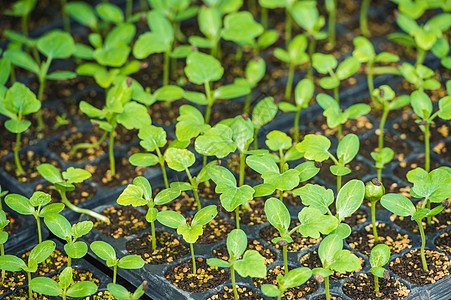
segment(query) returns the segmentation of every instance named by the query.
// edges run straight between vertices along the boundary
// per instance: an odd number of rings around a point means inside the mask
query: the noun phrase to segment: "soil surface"
[[[92,198],[96,193],[96,188],[92,185],[81,183],[77,183],[79,184],[75,184],[75,190],[66,192],[66,196],[70,203],[77,205],[86,201]],[[50,194],[52,199],[50,203],[62,203],[61,197],[58,191],[52,187],[54,185],[46,184],[39,184],[35,187],[35,191],[41,191]]]
[[[365,300],[374,299],[402,299],[406,297],[410,294],[410,290],[403,284],[398,280],[392,277],[387,280],[383,278],[379,278],[380,293],[376,293],[374,289],[374,277],[371,273],[369,274],[364,273],[356,277],[349,280],[345,282],[342,289],[345,294],[353,299]]]
[[[98,165],[92,165],[88,164],[84,168],[92,174],[91,180],[104,187],[110,187],[108,188],[116,187],[132,182],[135,177],[143,175],[145,167],[135,167],[130,164],[127,158],[123,157],[115,157],[115,162],[116,174],[114,175],[111,174],[109,157],[99,163]]]
[[[425,168],[425,158],[424,154],[422,154],[408,161],[401,161],[401,162],[398,166],[394,168],[393,173],[395,175],[402,180],[407,182],[406,176],[407,172],[414,169],[418,167]],[[430,163],[430,169],[432,172],[432,170],[442,166],[439,162],[431,158]]]
[[[136,234],[150,226],[147,222],[144,214],[134,208],[130,206],[114,206],[106,209],[101,212],[101,214],[109,218],[111,223],[112,224],[107,224],[104,222],[91,218],[90,219],[94,224],[94,228],[103,234],[110,237],[117,238],[124,237]]]
[[[427,224],[427,218],[424,218],[422,221],[423,226],[426,234],[432,234],[440,230],[445,228],[451,224],[451,208],[447,208],[437,215],[433,216],[431,220],[432,220],[432,224]],[[408,231],[416,234],[420,234],[418,225],[416,221],[412,221],[410,216],[406,217],[399,216],[392,214],[390,218],[393,222],[404,229]]]
[[[413,148],[407,142],[395,135],[389,132],[385,131],[384,134],[384,146],[392,149],[395,153],[393,161],[402,161],[412,152]],[[380,131],[377,129],[375,134],[370,135],[369,137],[360,141],[360,145],[359,154],[370,160],[370,161],[374,163],[374,160],[371,156],[371,152],[378,152],[378,140]]]
[[[439,249],[443,251],[448,255],[451,256],[451,236],[449,232],[450,231],[443,233],[435,240],[435,244],[437,247]]]
[[[22,226],[20,218],[17,218],[17,215],[14,213],[10,213],[12,212],[5,211],[6,219],[10,221],[9,222],[7,226],[3,229],[9,234],[10,234],[17,231],[21,229]]]
[[[252,290],[247,287],[245,287],[237,286],[237,290],[239,297],[239,299],[246,300],[263,300],[262,296],[257,292]],[[234,299],[234,295],[233,288],[231,287],[225,286],[219,293],[212,296],[207,299],[208,300],[215,300],[230,299]]]
[[[266,215],[264,209],[265,199],[261,197],[257,197],[249,201],[250,209],[246,209],[241,206],[238,208],[240,209],[239,213],[240,221],[239,219],[240,224],[248,225],[249,226],[253,225],[262,224],[267,221]],[[231,212],[228,212],[224,210],[223,211],[230,219],[236,220],[236,215],[235,211]]]
[[[265,248],[259,241],[255,240],[248,240],[248,246],[246,250],[255,250],[259,252],[264,258],[265,256],[265,264],[268,265],[272,264],[277,258],[277,254],[272,251],[268,248]],[[213,256],[220,259],[227,261],[229,260],[229,255],[226,244],[223,244],[213,250]]]

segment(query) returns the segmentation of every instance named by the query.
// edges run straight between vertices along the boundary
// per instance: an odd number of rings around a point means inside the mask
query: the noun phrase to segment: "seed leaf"
[[[266,277],[267,271],[265,263],[265,259],[258,251],[254,250],[248,250],[244,255],[242,260],[237,261],[235,264],[235,268],[239,275],[244,278],[248,276],[253,277],[262,278]]]
[[[318,249],[318,254],[321,260],[322,264],[324,268],[329,269],[331,264],[335,261],[335,254],[339,251],[343,249],[343,240],[340,236],[333,234],[331,234],[324,238],[320,245]]]
[[[337,151],[337,155],[339,159],[339,160],[343,162],[343,164],[346,164],[352,161],[357,154],[359,149],[360,144],[357,135],[353,134],[347,134],[340,142],[338,145]]]
[[[69,221],[63,216],[59,214],[49,214],[44,217],[44,221],[49,230],[55,235],[60,238],[67,241],[71,239],[71,225]]]
[[[327,189],[319,185],[315,184],[308,184],[300,188],[293,190],[293,194],[301,196],[302,204],[308,206],[318,209],[322,214],[328,213],[328,207],[333,203],[334,199],[334,195],[332,189]]]
[[[90,244],[90,246],[91,250],[100,258],[106,261],[109,260],[116,260],[116,253],[113,247],[107,243],[102,241],[95,241]]]
[[[283,278],[282,285],[282,289],[285,290],[289,288],[295,287],[299,286],[303,284],[312,276],[312,272],[309,268],[305,267],[301,267],[289,271]]]
[[[12,209],[17,212],[23,215],[32,215],[35,211],[34,207],[31,204],[29,200],[25,197],[21,195],[15,194],[8,194],[5,198],[4,200],[7,205]]]
[[[157,220],[162,224],[168,227],[176,229],[180,226],[181,226],[187,223],[184,217],[179,213],[172,211],[161,211],[157,216]]]
[[[225,125],[221,124],[217,124],[195,140],[195,148],[198,153],[209,156],[213,155],[219,158],[222,158],[235,151],[237,146],[235,142],[232,139],[232,135],[233,133],[231,128]]]
[[[62,294],[62,290],[59,284],[54,280],[50,278],[44,277],[34,277],[30,282],[30,287],[33,291],[49,296],[58,296]]]
[[[262,174],[268,172],[278,173],[279,171],[277,165],[273,159],[267,156],[263,155],[251,155],[247,157],[246,158],[246,164],[252,169],[258,173]]]
[[[127,255],[120,259],[118,263],[118,267],[125,269],[139,269],[143,267],[144,265],[144,261],[140,256],[134,255]]]
[[[193,153],[190,151],[186,149],[182,149],[170,148],[165,153],[165,159],[169,167],[170,168],[177,171],[183,171],[193,165],[195,161],[195,157]]]
[[[215,258],[209,258],[211,259],[207,259],[207,264],[210,266],[214,266],[224,268],[228,268],[232,265],[230,263],[221,259]]]
[[[322,214],[320,210],[312,207],[305,207],[298,213],[298,218],[301,224],[299,231],[302,235],[307,236],[318,239],[320,237],[320,233],[324,234],[328,234],[336,228],[338,224],[338,219],[333,216],[327,215]]]
[[[91,295],[97,292],[97,286],[95,283],[88,281],[81,281],[76,283],[67,290],[67,295],[70,297],[75,297],[73,298],[82,297],[86,297]]]
[[[252,121],[257,128],[259,128],[264,125],[272,121],[277,113],[277,106],[274,102],[273,98],[271,97],[265,97],[265,98],[258,102],[254,108],[252,112]]]
[[[370,259],[370,263],[372,267],[381,267],[388,263],[388,262],[390,258],[390,249],[387,245],[383,244],[378,244],[371,250]]]
[[[215,58],[209,55],[199,52],[193,52],[188,55],[185,70],[186,75],[190,81],[196,84],[202,84],[207,83],[211,81],[217,81],[223,76],[224,70],[221,65],[219,61]]]
[[[393,213],[399,216],[411,216],[415,215],[416,209],[414,205],[411,201],[411,200],[404,196],[398,194],[394,194],[393,193],[389,194],[383,195],[380,201],[382,206]]]
[[[334,255],[334,259],[333,262],[330,266],[330,269],[334,270],[341,273],[356,271],[361,265],[361,263],[357,256],[353,254],[348,250],[340,250]]]
[[[247,247],[247,239],[246,235],[244,231],[240,229],[233,229],[229,234],[227,238],[227,248],[231,262],[239,258],[243,254]]]
[[[88,246],[84,242],[80,241],[78,241],[72,244],[66,244],[64,245],[64,249],[66,253],[69,257],[77,259],[77,258],[81,258],[85,256],[88,250]]]
[[[211,220],[215,218],[218,212],[217,211],[217,207],[214,205],[210,205],[203,208],[197,212],[193,219],[190,226],[194,226],[199,225],[203,226],[210,222]]]
[[[48,258],[55,249],[56,245],[53,241],[48,240],[42,242],[34,247],[31,251],[29,256],[29,261],[31,260],[30,259],[34,259],[36,262],[38,264],[42,262]]]
[[[273,226],[281,233],[287,232],[291,221],[290,214],[288,210],[284,204],[279,200],[275,198],[269,198],[265,203],[265,213],[270,224]]]
[[[304,156],[306,159],[318,161],[323,161],[329,158],[329,154],[328,149],[330,148],[331,144],[330,140],[324,136],[312,134],[307,134],[309,135],[305,136],[303,141],[296,146],[299,152],[304,152]]]
[[[365,193],[365,187],[362,181],[354,179],[345,184],[340,190],[337,196],[336,205],[337,214],[341,220],[352,215],[362,204]]]

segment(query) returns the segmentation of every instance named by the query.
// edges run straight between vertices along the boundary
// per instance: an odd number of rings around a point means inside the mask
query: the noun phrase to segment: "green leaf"
[[[276,130],[274,130],[269,133],[268,132],[267,138],[265,142],[269,149],[273,151],[285,150],[290,148],[292,145],[292,140],[286,133]]]
[[[117,115],[117,122],[121,124],[129,130],[134,129],[140,129],[151,124],[151,120],[146,107],[144,105],[134,102],[130,102],[125,104],[121,113]]]
[[[230,263],[225,261],[221,259],[215,258],[209,258],[211,259],[207,259],[207,264],[210,266],[214,266],[222,268],[228,268],[232,265]]]
[[[26,53],[20,50],[8,50],[4,52],[3,57],[15,65],[37,74],[41,71],[40,70],[39,66],[28,53]]]
[[[304,140],[296,146],[297,150],[300,152],[304,152],[304,157],[310,160],[323,161],[329,158],[329,154],[328,149],[330,148],[331,144],[330,140],[322,135],[309,134],[304,137]]]
[[[317,23],[318,17],[319,19],[319,14],[318,10],[314,1],[300,1],[302,2],[297,2],[293,5],[289,11],[291,15],[298,25],[309,33],[315,30],[315,27]]]
[[[270,284],[263,284],[261,287],[262,293],[267,296],[270,297],[277,297],[281,295],[281,293],[278,288],[274,285]]]
[[[129,184],[119,196],[117,200],[117,203],[124,206],[128,205],[137,206],[142,206],[147,204],[148,202],[149,201],[143,198],[144,193],[143,189],[139,186],[133,184]]]
[[[445,96],[439,100],[439,111],[438,116],[443,119],[446,120],[450,120],[451,118],[451,96]]]
[[[338,176],[344,176],[351,173],[351,170],[349,168],[342,166],[332,165],[331,167],[330,165],[330,170],[333,175]]]
[[[193,153],[186,149],[169,148],[165,153],[165,160],[169,167],[170,168],[177,171],[183,171],[193,165],[195,161],[195,157]]]
[[[310,206],[319,210],[323,214],[328,213],[328,207],[333,203],[334,199],[334,195],[332,189],[327,189],[319,185],[315,184],[308,184],[300,188],[293,190],[293,194],[301,196],[302,203],[303,205]]]
[[[202,6],[198,13],[198,18],[199,28],[202,33],[209,39],[216,39],[220,32],[222,25],[222,20],[221,11],[216,7],[206,7]]]
[[[340,250],[335,254],[334,258],[334,262],[330,265],[330,269],[332,269],[338,272],[342,273],[356,271],[361,265],[361,263],[357,256],[353,254],[348,250]]]
[[[140,128],[138,135],[138,136],[141,140],[140,145],[145,149],[150,152],[155,151],[156,148],[160,148],[167,144],[166,133],[166,132],[162,127],[152,126],[154,125],[149,125],[144,127]]]
[[[272,45],[278,40],[279,36],[276,30],[266,30],[263,34],[258,37],[257,41],[257,45],[259,49],[264,49]]]
[[[48,240],[46,240],[35,246],[31,251],[29,257],[29,261],[33,258],[36,262],[38,264],[42,262],[48,258],[55,249],[56,245],[54,241]]]
[[[122,10],[118,7],[112,4],[106,3],[101,3],[96,6],[96,11],[99,16],[105,21],[107,22],[118,23],[122,23],[124,19],[124,16]]]
[[[353,42],[355,49],[352,53],[353,56],[357,58],[360,62],[367,62],[371,60],[375,59],[376,56],[374,48],[370,41],[366,38],[362,36],[357,36],[359,37],[354,38]]]
[[[265,203],[265,213],[270,224],[278,230],[281,234],[287,232],[291,221],[290,214],[288,210],[284,204],[278,199],[274,198],[268,198]]]
[[[67,219],[63,216],[59,214],[49,214],[44,217],[44,221],[49,230],[55,235],[60,238],[67,241],[71,238],[71,225]]]
[[[156,90],[154,94],[157,100],[160,101],[171,101],[180,99],[183,97],[184,91],[181,87],[173,85],[168,85],[160,88]]]
[[[218,124],[213,127],[207,131],[206,131],[204,135],[198,137],[195,142],[195,148],[198,153],[209,156],[213,155],[218,158],[222,158],[235,151],[236,149],[236,143],[232,139],[232,135],[233,133],[231,128],[222,124]]]
[[[248,250],[244,255],[242,260],[237,261],[235,264],[235,269],[242,278],[249,276],[255,278],[262,278],[266,277],[267,271],[265,263],[265,259],[258,251],[254,250]]]
[[[246,66],[245,72],[245,76],[247,81],[252,84],[256,84],[263,79],[264,76],[266,71],[266,65],[265,60],[260,57],[257,57],[251,60],[250,60]]]
[[[58,182],[64,181],[63,180],[60,173],[56,167],[50,164],[46,163],[45,163],[38,166],[37,167],[38,172],[40,173],[42,177],[48,181],[54,184]]]
[[[91,177],[92,175],[90,172],[80,168],[77,168],[69,167],[66,171],[62,173],[62,177],[69,183],[79,183]]]
[[[239,150],[243,153],[248,150],[249,144],[253,141],[254,131],[254,127],[250,119],[244,120],[242,116],[238,116],[233,119],[232,125],[231,123],[230,127],[232,130],[232,138],[236,143]]]
[[[30,287],[33,291],[49,296],[58,296],[62,294],[62,290],[60,286],[57,282],[50,278],[44,277],[34,277],[30,282]]]
[[[289,271],[283,278],[282,290],[283,289],[284,290],[302,285],[303,284],[312,276],[312,272],[309,268],[305,267],[301,267]]]
[[[5,128],[12,133],[21,133],[25,131],[31,126],[31,122],[27,120],[7,120],[4,124]]]
[[[189,55],[188,54],[185,70],[186,75],[190,81],[196,84],[202,84],[218,80],[223,76],[224,70],[221,65],[219,61],[215,58],[209,55],[199,52],[194,52]]]
[[[181,141],[187,141],[205,131],[209,128],[209,125],[206,125],[204,119],[203,115],[194,107],[189,105],[182,105],[179,110],[181,115],[177,119],[176,130],[176,134],[177,138]]]
[[[336,203],[336,207],[337,213],[340,219],[341,220],[352,215],[362,204],[365,193],[365,187],[363,182],[359,180],[355,179],[346,183],[340,190],[337,196]]]
[[[157,205],[163,205],[168,203],[180,196],[181,191],[180,190],[180,189],[173,188],[169,188],[161,191],[157,194],[154,200],[156,206]]]
[[[339,251],[343,249],[343,239],[339,236],[335,234],[331,234],[331,235],[326,236],[320,244],[319,248],[318,249],[318,254],[324,268],[329,269],[330,265],[335,261],[335,254]]]
[[[290,63],[290,58],[288,52],[285,50],[280,48],[276,48],[274,51],[274,56],[278,59],[286,63]]]
[[[143,259],[139,256],[135,255],[127,255],[120,259],[118,263],[118,267],[124,269],[139,269],[143,267],[145,263]]]
[[[340,142],[338,145],[337,152],[337,156],[342,163],[346,164],[352,161],[357,154],[359,149],[360,144],[357,135],[353,134],[347,134]]]
[[[168,227],[176,229],[180,226],[186,224],[186,221],[184,217],[179,213],[172,211],[161,211],[157,216],[157,220],[162,224]]]
[[[90,246],[91,250],[100,258],[105,261],[110,260],[116,260],[116,252],[112,246],[105,242],[101,241],[95,241],[90,244]]]
[[[333,216],[328,215],[324,215],[321,211],[315,208],[311,207],[305,207],[299,212],[298,217],[301,224],[299,228],[299,232],[304,236],[311,237],[317,239],[320,237],[320,233],[324,234],[328,234],[334,230],[338,225],[338,219]]]
[[[430,116],[433,110],[432,103],[428,95],[425,93],[421,91],[414,91],[411,95],[411,104],[414,111],[418,116],[420,118],[423,120],[427,120]]]
[[[52,31],[47,33],[42,37],[38,40],[37,45],[38,50],[46,56],[50,58],[57,59],[67,58],[73,54],[75,50],[75,46],[74,41],[72,37],[69,33],[65,32],[57,31]]]
[[[212,165],[207,168],[207,173],[210,178],[214,181],[217,186],[216,188],[216,192],[221,193],[222,193],[228,188],[232,187],[236,187],[237,184],[236,179],[232,173],[226,168],[221,166],[216,165]]]
[[[81,111],[87,115],[91,118],[101,118],[105,117],[106,113],[102,110],[100,110],[96,108],[88,103],[84,101],[81,101],[79,105]]]
[[[383,196],[382,197],[380,201],[382,206],[393,213],[394,213],[399,216],[412,216],[416,211],[416,209],[414,205],[411,201],[411,200],[404,196],[397,194],[387,194]]]
[[[304,34],[299,34],[293,38],[288,46],[288,53],[290,61],[290,63],[299,65],[304,63],[308,61],[309,60],[308,56],[305,52],[305,51],[307,47],[307,39]]]
[[[60,273],[59,278],[59,284],[62,289],[66,290],[73,282],[73,272],[71,267],[67,267]]]
[[[296,85],[295,92],[295,99],[296,105],[301,107],[304,108],[308,107],[310,99],[313,97],[314,89],[314,85],[312,81],[308,79],[303,79]]]
[[[235,12],[228,15],[224,18],[224,27],[222,31],[222,37],[226,40],[230,40],[240,44],[249,44],[253,43],[255,38],[262,34],[264,30],[263,26],[255,21],[251,13],[247,11],[238,11],[240,12]]]
[[[451,192],[449,188],[451,184],[451,174],[441,167],[432,171],[425,177],[421,180],[414,180],[414,185],[411,189],[412,196],[419,198],[423,197],[435,203],[439,203],[451,196]]]
[[[357,104],[355,104],[351,106],[345,111],[347,118],[352,119],[356,118],[360,116],[365,115],[369,113],[371,109],[369,105],[361,103]]]
[[[407,95],[403,95],[398,97],[391,102],[390,103],[388,108],[391,110],[394,110],[405,106],[409,104],[410,104],[410,97]]]
[[[281,174],[273,172],[266,172],[262,174],[262,178],[263,178],[265,183],[268,183],[274,186],[278,189],[282,191],[288,190],[292,190],[294,188],[299,185],[299,172],[294,169],[290,169]]]
[[[21,259],[13,255],[1,255],[0,258],[0,268],[1,270],[5,270],[11,272],[16,272],[21,270],[26,266],[25,262]]]
[[[352,230],[350,226],[348,224],[344,223],[339,223],[341,224],[338,224],[337,228],[330,233],[331,235],[334,234],[338,236],[339,238],[344,239],[350,236]]]
[[[129,297],[129,293],[127,289],[120,285],[119,284],[109,283],[107,286],[108,290],[115,298],[120,299],[128,299]]]
[[[378,244],[371,250],[370,259],[370,263],[372,267],[381,267],[388,263],[388,262],[390,258],[390,249],[387,245],[383,244]]]
[[[246,157],[246,164],[252,169],[258,173],[262,174],[265,173],[269,172],[278,173],[279,169],[277,165],[273,159],[267,156],[261,155],[251,155]]]
[[[199,237],[203,234],[203,230],[202,225],[198,224],[194,226],[191,227],[191,226],[187,224],[183,224],[177,228],[177,232],[178,234],[183,236],[183,237],[186,242],[191,244],[196,242]]]
[[[77,258],[81,258],[85,256],[88,250],[88,246],[84,242],[80,241],[78,241],[72,244],[66,244],[64,245],[64,249],[66,253],[69,257],[77,259]]]
[[[31,204],[29,200],[25,197],[21,195],[15,194],[8,194],[5,198],[4,200],[7,205],[12,209],[17,212],[23,215],[32,215],[35,211],[34,207]]]
[[[254,197],[259,197],[271,195],[273,194],[276,188],[272,185],[267,183],[265,183],[254,186],[253,188],[255,192],[254,193]]]
[[[239,205],[243,205],[253,198],[254,193],[254,189],[247,185],[245,185],[238,187],[226,187],[220,197],[221,204],[224,208],[226,210],[230,212],[235,210]]]
[[[8,90],[3,101],[5,109],[9,111],[16,114],[27,115],[39,111],[41,107],[41,101],[37,100],[35,94],[28,88],[23,84],[16,81]]]
[[[228,234],[226,245],[227,243],[227,248],[231,262],[237,259],[241,256],[242,256],[247,247],[247,239],[246,234],[243,230],[239,229],[234,229]]]
[[[196,213],[191,223],[191,227],[192,226],[200,225],[203,226],[210,222],[211,220],[215,218],[218,212],[217,211],[217,207],[214,205],[210,205],[203,208]]]
[[[92,221],[82,221],[72,225],[71,231],[71,235],[75,237],[76,238],[78,238],[87,234],[92,229],[93,225]]]
[[[360,66],[360,61],[356,58],[352,56],[350,56],[343,61],[341,62],[336,71],[336,73],[337,77],[341,80],[343,80],[350,77],[351,76],[356,73]]]
[[[167,18],[160,11],[156,10],[152,10],[147,13],[147,18],[148,24],[152,32],[156,33],[160,37],[163,44],[170,46],[174,40],[174,33],[173,28],[171,24]]]
[[[337,67],[337,61],[333,55],[329,54],[326,54],[317,53],[313,54],[313,66],[319,73],[324,74],[328,74],[329,72]]]
[[[228,85],[224,85],[217,89],[213,92],[213,98],[216,99],[231,99],[240,97],[248,94],[251,92],[249,86],[247,86],[239,84],[230,84]]]
[[[76,283],[67,290],[67,295],[70,297],[85,297],[93,294],[97,292],[97,286],[95,283],[88,281],[81,281]]]
[[[382,278],[386,277],[383,275],[386,273],[386,269],[385,269],[382,267],[372,267],[371,269],[370,267],[370,272],[375,276]]]
[[[67,14],[78,22],[92,29],[97,28],[98,24],[97,18],[93,9],[89,4],[82,2],[75,1],[77,2],[71,2],[66,4],[64,9],[67,13]]]
[[[156,155],[149,153],[137,153],[132,155],[129,159],[130,163],[134,166],[153,166],[159,163],[159,159]]]
[[[162,53],[170,50],[170,46],[164,43],[163,39],[164,37],[157,34],[153,32],[145,32],[139,36],[133,48],[133,56],[139,59],[143,59],[154,53]]]

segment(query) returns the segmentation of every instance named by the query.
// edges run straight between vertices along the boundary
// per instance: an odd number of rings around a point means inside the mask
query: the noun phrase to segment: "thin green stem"
[[[310,38],[312,39],[309,39],[309,49],[308,47],[309,55],[310,65],[309,65],[307,73],[307,78],[310,78],[308,79],[313,80],[313,55],[315,51],[316,47],[316,41],[314,38]]]
[[[129,20],[132,14],[133,4],[133,0],[127,0],[126,3],[126,19]]]
[[[379,152],[382,151],[382,150],[384,146],[384,130],[386,121],[389,111],[388,107],[385,104],[383,114],[381,118],[379,129],[378,146]]]
[[[425,148],[425,171],[429,173],[430,169],[430,145],[429,131],[430,124],[426,123],[424,126],[425,130],[424,134]]]
[[[287,7],[287,9],[285,10],[286,14],[285,31],[285,45],[288,50],[288,46],[291,40],[292,24],[292,19]]]
[[[242,186],[244,184],[245,172],[245,161],[246,155],[240,151],[240,165],[239,182],[239,186]]]
[[[295,144],[299,143],[299,122],[300,114],[302,109],[299,105],[297,108],[297,110],[295,115],[294,124],[294,128],[293,126],[294,134],[294,142]]]
[[[70,33],[70,20],[67,14],[66,8],[67,0],[61,0],[62,2],[62,13],[64,24],[64,30],[69,33]]]
[[[113,276],[113,281],[114,285],[116,283],[117,275],[117,264],[114,265]]]
[[[234,264],[232,264],[230,268],[231,275],[232,287],[233,287],[234,299],[237,300],[239,299],[237,290],[235,280],[235,275]]]
[[[207,99],[208,104],[207,105],[205,116],[205,124],[208,124],[210,120],[211,108],[213,104],[213,100],[212,98],[210,86],[208,81],[204,83],[205,92]]]
[[[249,114],[250,109],[251,95],[251,91],[250,93],[246,95],[244,109],[243,113],[247,115]]]
[[[379,283],[378,276],[375,276],[374,274],[374,276],[375,292],[378,293],[380,292],[379,285]]]
[[[152,250],[156,250],[156,239],[155,226],[154,221],[151,222],[151,226],[152,242]]]
[[[372,0],[363,0],[360,13],[360,27],[362,35],[366,36],[364,37],[368,37],[371,35],[370,34],[368,27],[368,19],[367,17],[368,13],[368,9],[370,5],[370,1]]]
[[[13,64],[11,62],[10,64],[10,78],[11,84],[14,84],[16,82],[15,69]]]
[[[424,61],[426,53],[427,52],[423,49],[419,47],[417,49],[417,58],[415,66],[422,65]]]
[[[104,132],[100,139],[95,143],[81,143],[77,144],[72,148],[71,153],[72,157],[79,149],[96,148],[100,146],[100,145],[105,139],[108,133],[109,132],[105,131]]]
[[[330,300],[329,282],[329,276],[325,277],[325,288],[326,296],[326,300]]]
[[[282,190],[278,190],[280,191],[280,195],[279,198],[282,203],[283,201],[283,191]]]
[[[372,70],[373,75],[377,75],[390,74],[397,75],[401,76],[402,74],[398,68],[391,66],[382,66],[380,67],[373,67]]]
[[[371,99],[376,108],[379,105],[373,95],[374,87],[373,76],[374,76],[373,72],[374,60],[370,60],[368,63],[368,67],[367,80],[368,88]]]
[[[282,292],[277,298],[277,300],[281,300],[282,298],[282,294],[283,296]]]
[[[192,258],[193,268],[193,274],[196,274],[197,273],[196,266],[196,262],[194,254],[193,244],[191,242],[190,244],[190,249]]]
[[[254,146],[254,150],[257,150],[258,148],[258,132],[259,128],[255,127],[254,130],[254,140],[253,142]]]
[[[289,270],[288,271],[288,266],[287,251],[288,253],[287,248],[288,246],[286,245],[284,246],[283,247],[283,253],[284,265],[284,269],[285,275],[287,274]]]
[[[28,288],[28,292],[29,300],[32,300],[33,298],[32,293],[32,289],[30,285],[31,279],[31,272],[27,271],[28,285],[29,283]]]
[[[39,216],[35,216],[37,224],[38,234],[38,240],[40,244],[42,241],[42,235],[40,222],[40,218]]]
[[[336,24],[336,13],[337,5],[336,0],[334,0],[334,5],[333,9],[329,12],[328,29],[328,40],[331,48],[332,50],[335,46],[336,38],[335,28]]]
[[[334,95],[335,100],[337,104],[340,104],[339,95],[339,88],[338,86],[333,89]]]
[[[268,9],[264,7],[261,7],[261,23],[265,30],[267,29],[268,25]]]
[[[337,176],[337,193],[340,191],[342,182],[342,176]]]
[[[381,179],[382,168],[377,168],[377,177],[380,181]]]
[[[2,276],[0,284],[3,284],[4,281],[6,276],[6,270],[3,269],[1,275],[2,273]],[[0,244],[0,252],[2,256],[5,255],[4,246],[3,244]]]
[[[339,124],[337,128],[337,138],[339,142],[341,141],[342,137],[342,124]]]
[[[289,65],[289,69],[287,81],[286,86],[285,94],[285,98],[286,100],[290,100],[291,96],[293,82],[294,74],[294,64],[290,62]]]
[[[24,14],[23,16],[22,14],[21,20],[22,32],[25,37],[28,37],[28,14]]]
[[[424,227],[423,229],[422,220],[420,219],[415,221],[418,223],[416,224],[418,224],[421,237],[422,244],[421,245],[421,249],[420,251],[422,263],[423,269],[426,272],[428,272],[428,268],[425,256],[425,250],[424,252],[425,246],[425,242],[426,244],[425,238]]]
[[[169,67],[170,61],[170,55],[169,57],[170,52],[168,51],[166,51],[164,55],[164,68],[163,81],[163,85],[166,86],[169,84],[169,73],[170,65]]]
[[[59,190],[57,189],[61,197],[63,202],[66,206],[72,210],[81,214],[85,214],[102,221],[107,223],[109,226],[110,222],[110,221],[108,217],[102,215],[88,209],[86,209],[80,208],[72,204],[67,198],[64,191]]]
[[[109,155],[110,167],[111,175],[114,176],[115,174],[115,166],[114,149],[114,129],[110,132],[109,147]]]
[[[239,209],[240,211],[239,206],[235,209],[236,225],[236,229],[240,229],[240,224],[239,222],[240,218]]]
[[[373,232],[374,238],[376,243],[378,243],[378,236],[376,224],[376,214],[375,216],[376,209],[376,205],[377,201],[371,201],[371,210],[372,222]]]
[[[201,205],[197,191],[197,185],[195,185],[195,183],[188,169],[189,168],[185,168],[187,175],[192,186],[192,190],[195,198],[198,209],[199,210],[201,209]]]
[[[16,141],[14,151],[14,158],[17,170],[17,174],[20,175],[24,174],[25,173],[22,167],[20,162],[19,155],[20,145],[21,133],[17,133],[16,136]]]
[[[71,258],[72,257],[68,256],[68,261],[67,266],[70,267],[71,267]]]
[[[161,168],[165,185],[165,188],[169,188],[169,185],[166,171],[165,166],[165,162],[164,157],[161,153],[161,152],[158,147],[156,149],[157,155],[159,159],[159,161]]]

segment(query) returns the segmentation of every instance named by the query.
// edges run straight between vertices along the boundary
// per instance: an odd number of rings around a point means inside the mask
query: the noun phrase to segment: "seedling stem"
[[[233,286],[234,299],[239,299],[238,294],[236,287],[235,280],[235,275],[234,264],[231,264],[230,270],[231,274],[232,288]],[[239,229],[238,227],[237,229]]]
[[[114,176],[115,174],[115,161],[113,149],[114,149],[114,129],[110,132],[109,147],[109,153],[110,167],[111,175]]]
[[[368,27],[368,22],[367,17],[368,13],[368,9],[370,5],[370,1],[372,0],[363,0],[360,13],[360,26],[361,32],[365,37],[369,37],[370,35],[370,33]]]
[[[425,256],[425,254],[424,250],[426,241],[425,240],[425,235],[423,226],[422,221],[421,219],[416,220],[416,221],[419,227],[422,242],[421,246],[421,250],[420,251],[422,263],[423,269],[426,272],[428,272],[428,268]]]
[[[16,142],[15,146],[14,155],[15,162],[17,169],[17,174],[20,175],[24,174],[25,173],[22,167],[19,159],[19,155],[20,143],[21,133],[17,133],[16,136]],[[21,118],[19,114],[19,116],[19,121]]]
[[[199,211],[201,208],[201,206],[199,198],[197,191],[197,185],[194,181],[188,169],[189,168],[185,168],[187,175],[192,186],[192,190],[195,198],[198,209]]]
[[[196,274],[197,273],[196,266],[195,255],[194,257],[193,243],[190,243],[190,249],[192,258],[193,266],[193,274]]]
[[[57,189],[61,196],[63,202],[66,206],[72,210],[81,214],[85,214],[102,221],[108,223],[106,224],[110,224],[110,221],[108,217],[102,215],[88,209],[86,209],[80,208],[72,204],[67,198],[64,191],[59,191],[61,190]]]
[[[287,274],[289,270],[288,271],[288,266],[287,251],[288,253],[287,249],[288,245],[284,245],[286,246],[283,246],[283,253],[284,263],[284,267],[285,275]]]
[[[326,296],[326,300],[330,300],[329,282],[329,276],[328,276],[324,278],[325,280],[325,288]]]

